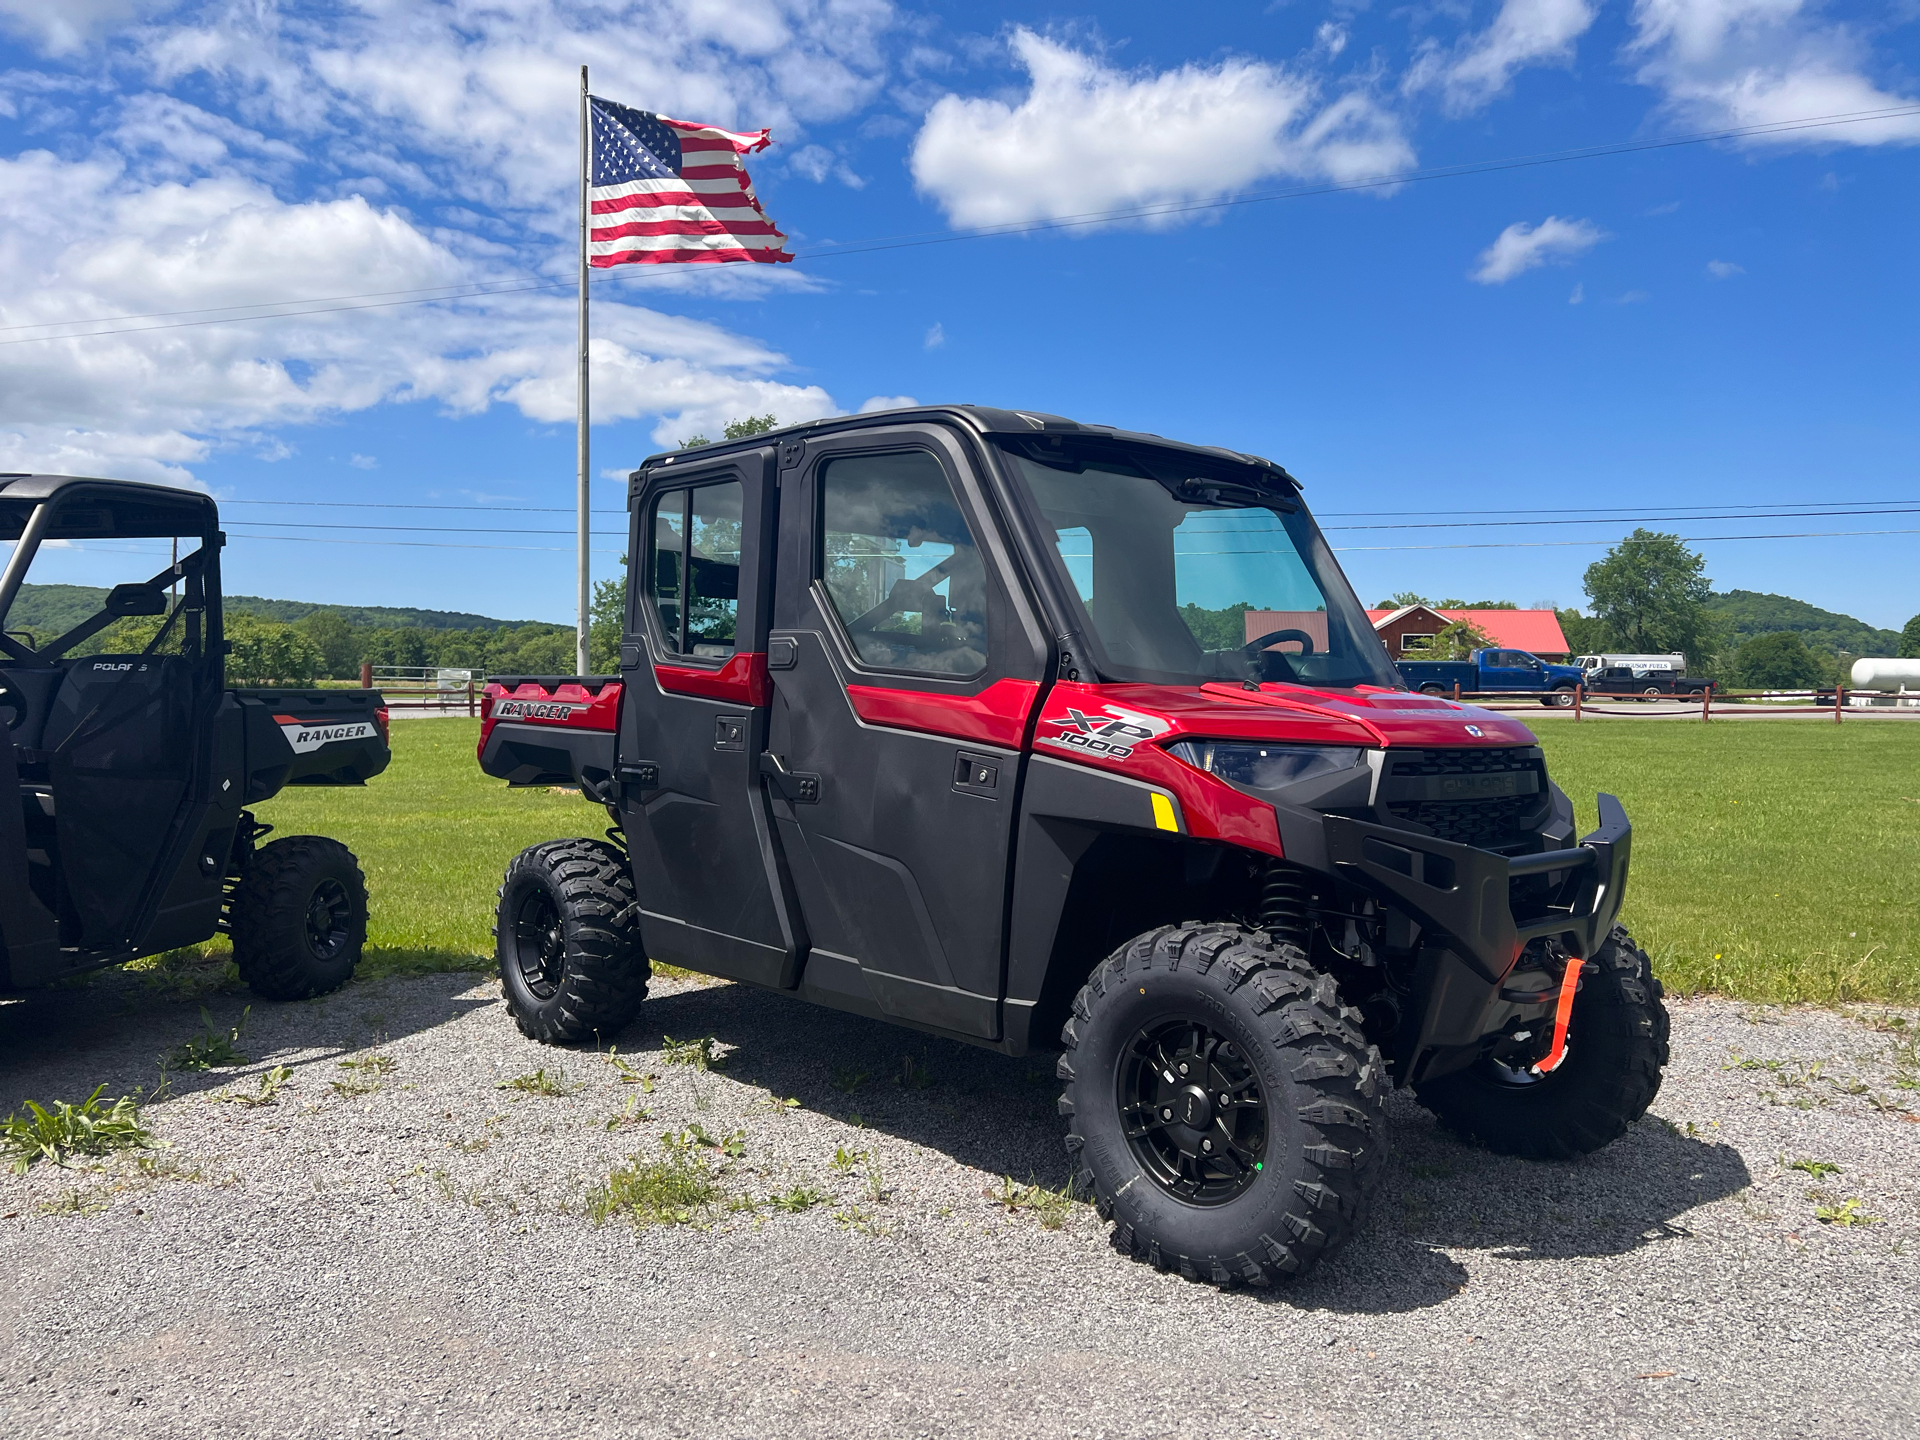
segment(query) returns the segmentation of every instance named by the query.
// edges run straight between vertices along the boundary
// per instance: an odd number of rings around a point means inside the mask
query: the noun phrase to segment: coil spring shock
[[[1261,885],[1260,906],[1261,925],[1279,941],[1297,946],[1305,953],[1310,950],[1312,896],[1308,878],[1303,870],[1284,861],[1270,861]]]

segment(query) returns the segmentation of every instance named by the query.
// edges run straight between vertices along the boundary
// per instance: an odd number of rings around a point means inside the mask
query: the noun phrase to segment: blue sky
[[[591,63],[596,94],[685,119],[774,131],[776,146],[748,160],[760,197],[802,258],[791,267],[624,267],[594,288],[597,505],[619,511],[625,471],[646,454],[747,412],[798,420],[912,397],[1032,408],[1258,452],[1295,472],[1368,603],[1396,590],[1577,604],[1585,564],[1638,519],[1696,537],[1920,528],[1920,254],[1920,5],[1771,0],[1492,0],[1422,5],[1109,6],[1085,10],[844,0],[276,5],[0,0],[0,466],[194,482],[224,501],[228,590],[301,599],[428,606],[570,621],[576,67]],[[1715,585],[1786,593],[1893,627],[1920,608],[1920,534],[1701,542]],[[961,238],[976,227],[1172,203],[1234,200],[1456,165],[1868,112],[1865,121],[998,238]],[[261,320],[261,304],[477,284],[498,288],[548,289]],[[69,552],[58,579],[119,579],[113,557]],[[1779,516],[1780,507],[1858,511],[1866,501],[1914,513]],[[833,254],[901,235],[953,242]],[[617,571],[617,513],[596,564]]]

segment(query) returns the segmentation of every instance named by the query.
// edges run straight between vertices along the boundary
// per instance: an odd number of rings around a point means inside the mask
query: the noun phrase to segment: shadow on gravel
[[[242,989],[180,994],[181,987],[156,983],[151,972],[112,970],[97,973],[85,984],[28,992],[0,1003],[0,1113],[17,1108],[22,1099],[77,1101],[101,1083],[112,1096],[138,1091],[152,1096],[161,1085],[163,1057],[205,1029],[202,1006],[220,1032],[242,1026],[236,1049],[249,1058],[242,1063],[204,1071],[166,1070],[166,1095],[180,1097],[254,1079],[291,1051],[302,1051],[300,1065],[329,1062],[337,1056],[430,1029],[493,1001],[461,997],[483,977],[472,972],[399,980],[382,977],[358,979],[334,994],[303,1002],[265,1001]]]
[[[1466,1249],[1516,1261],[1614,1256],[1652,1245],[1684,1243],[1689,1235],[1679,1216],[1748,1187],[1752,1179],[1736,1149],[1675,1133],[1648,1119],[1606,1149],[1574,1162],[1536,1163],[1492,1155],[1457,1140],[1405,1094],[1388,1101],[1390,1160],[1370,1218],[1343,1253],[1298,1286],[1244,1294],[1253,1301],[1348,1313],[1402,1312],[1442,1304],[1465,1287],[1468,1271],[1445,1252]],[[623,1049],[653,1048],[665,1034],[684,1040],[710,1034],[733,1050],[722,1074],[797,1099],[811,1110],[928,1146],[974,1168],[1058,1188],[1069,1178],[1051,1054],[1014,1059],[732,984],[655,996],[619,1040]]]

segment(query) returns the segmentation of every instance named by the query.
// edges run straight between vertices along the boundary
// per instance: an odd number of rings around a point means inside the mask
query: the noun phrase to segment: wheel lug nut
[[[1173,1111],[1171,1107],[1162,1107],[1160,1114],[1162,1119],[1170,1121],[1173,1117]]]
[[[1183,1062],[1178,1067],[1179,1072],[1183,1077],[1189,1073],[1189,1065]]]
[[[1203,1139],[1201,1143],[1201,1148],[1203,1152],[1211,1153],[1213,1149],[1213,1142],[1209,1139]]]

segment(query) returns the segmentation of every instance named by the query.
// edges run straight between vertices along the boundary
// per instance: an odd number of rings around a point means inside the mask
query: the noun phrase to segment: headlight
[[[1264,745],[1255,742],[1179,741],[1168,748],[1178,759],[1234,784],[1254,789],[1275,789],[1312,777],[1353,768],[1359,764],[1362,752],[1359,747]]]

